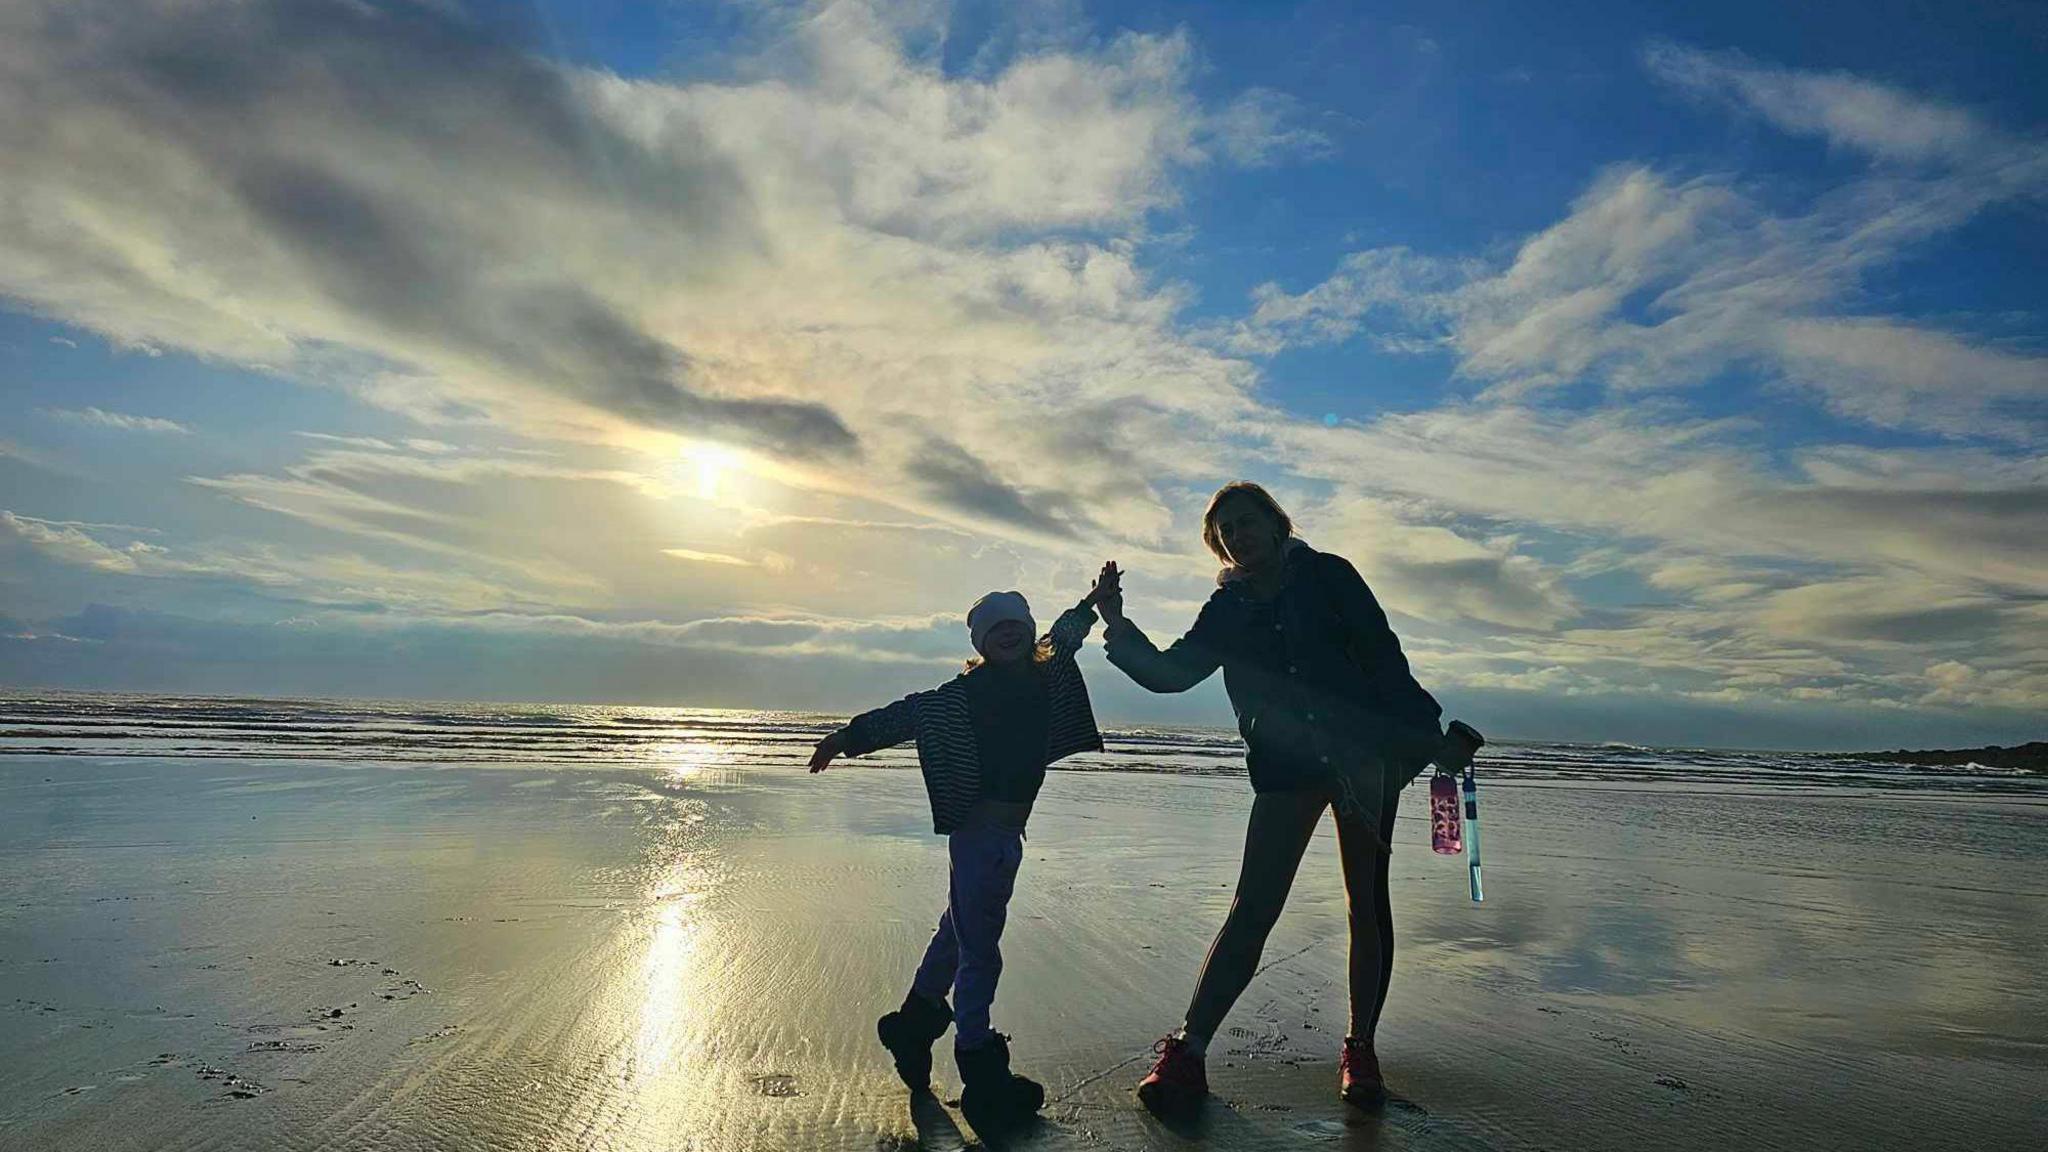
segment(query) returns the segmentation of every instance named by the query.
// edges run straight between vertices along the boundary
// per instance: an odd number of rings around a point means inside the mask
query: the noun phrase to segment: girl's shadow
[[[942,1102],[934,1093],[927,1090],[912,1093],[909,1100],[912,1121],[918,1136],[917,1147],[925,1152],[958,1152],[969,1147],[966,1137]]]
[[[912,1121],[917,1133],[917,1147],[923,1152],[961,1152],[978,1149],[996,1152],[1009,1148],[1027,1146],[1050,1130],[1042,1117],[1035,1117],[1014,1127],[976,1133],[978,1140],[970,1141],[939,1097],[929,1091],[912,1093],[909,1101]]]

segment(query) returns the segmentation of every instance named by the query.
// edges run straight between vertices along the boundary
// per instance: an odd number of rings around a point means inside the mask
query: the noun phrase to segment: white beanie
[[[967,614],[967,622],[973,647],[978,653],[987,634],[995,625],[1007,621],[1021,621],[1035,637],[1036,628],[1028,603],[1021,593],[1014,591],[995,591],[986,594],[976,601]]]

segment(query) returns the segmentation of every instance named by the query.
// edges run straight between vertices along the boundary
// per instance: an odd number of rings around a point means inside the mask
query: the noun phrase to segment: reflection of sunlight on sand
[[[654,1134],[688,1129],[699,1110],[716,1105],[720,1080],[712,1064],[715,1021],[723,1000],[717,942],[722,936],[712,897],[728,878],[717,854],[685,848],[702,820],[701,801],[680,802],[644,863],[628,917],[608,948],[606,1010],[586,1022],[598,1030],[591,1040],[604,1055],[584,1105],[597,1119],[578,1123],[574,1116],[565,1132],[610,1131],[622,1147],[665,1146],[645,1143]]]
[[[636,1087],[642,1085],[676,1065],[690,1042],[685,1015],[690,1009],[699,980],[697,970],[705,928],[694,909],[702,894],[688,889],[690,863],[680,860],[651,897],[661,902],[642,967],[643,992],[630,1075]]]

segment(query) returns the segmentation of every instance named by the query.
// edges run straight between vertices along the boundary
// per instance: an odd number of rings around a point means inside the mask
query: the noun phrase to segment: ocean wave
[[[843,717],[783,711],[599,705],[521,705],[18,691],[0,692],[0,755],[241,759],[287,758],[367,762],[699,767],[792,767],[803,762],[813,741],[842,722]],[[1931,766],[1829,754],[1651,747],[1620,742],[1574,744],[1496,741],[1481,754],[1478,770],[1495,782],[1824,787],[2048,796],[2048,778],[1975,764]],[[1243,775],[1242,746],[1234,730],[1207,727],[1146,725],[1105,729],[1106,751],[1065,760],[1060,770],[1219,776]],[[862,759],[863,765],[913,768],[915,755],[906,747]]]

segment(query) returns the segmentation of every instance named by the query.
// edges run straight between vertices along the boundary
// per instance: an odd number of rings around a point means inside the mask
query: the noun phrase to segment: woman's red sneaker
[[[1175,1115],[1198,1106],[1209,1094],[1204,1057],[1192,1053],[1184,1037],[1168,1036],[1158,1042],[1153,1049],[1160,1056],[1151,1071],[1138,1085],[1136,1090],[1139,1101],[1155,1115]]]
[[[1345,1103],[1362,1109],[1377,1110],[1385,1105],[1387,1093],[1371,1039],[1346,1037],[1340,1060],[1340,1094]]]

